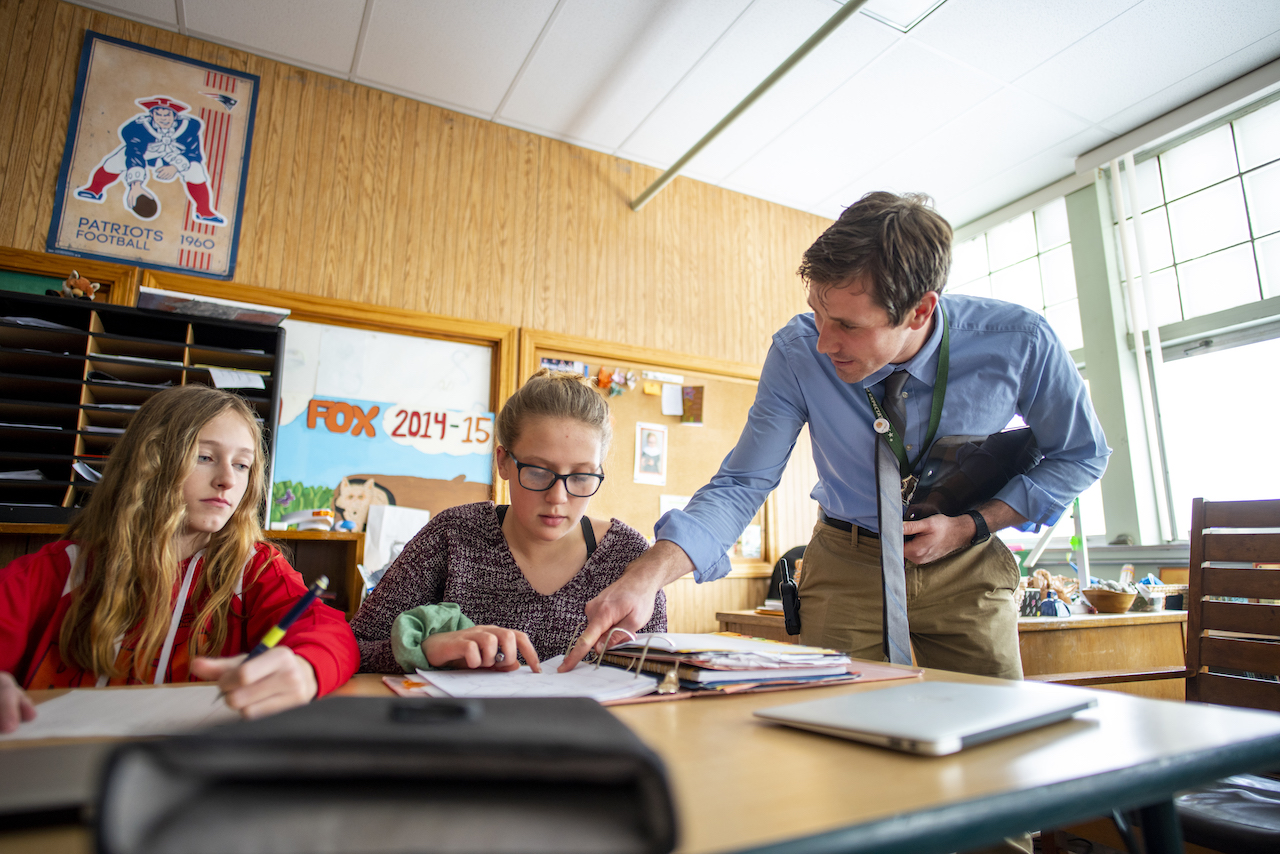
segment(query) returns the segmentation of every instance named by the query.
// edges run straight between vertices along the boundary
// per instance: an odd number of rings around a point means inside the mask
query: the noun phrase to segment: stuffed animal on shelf
[[[93,300],[96,293],[100,288],[100,284],[92,282],[78,274],[74,269],[63,283],[60,295],[64,297]]]

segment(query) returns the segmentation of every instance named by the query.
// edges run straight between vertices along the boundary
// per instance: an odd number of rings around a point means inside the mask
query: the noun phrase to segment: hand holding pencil
[[[226,658],[197,658],[192,663],[191,672],[199,678],[217,682],[222,689],[220,698],[246,718],[256,718],[308,702],[316,695],[318,688],[314,671],[306,659],[296,654],[288,647],[278,645],[290,627],[311,605],[328,584],[328,579],[322,575],[271,630],[265,633],[260,643],[249,654]]]

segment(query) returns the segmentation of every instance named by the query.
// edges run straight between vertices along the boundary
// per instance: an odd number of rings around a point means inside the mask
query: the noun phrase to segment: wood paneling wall
[[[804,305],[804,292],[794,273],[802,252],[828,223],[820,218],[680,177],[638,214],[626,204],[659,174],[656,169],[55,0],[0,0],[0,245],[39,250],[45,246],[84,30],[88,29],[259,75],[262,82],[235,281],[285,291],[526,327],[734,361],[762,362],[771,334]]]

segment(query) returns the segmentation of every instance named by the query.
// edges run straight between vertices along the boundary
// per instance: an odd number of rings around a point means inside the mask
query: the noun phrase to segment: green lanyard
[[[928,431],[919,453],[913,461],[908,461],[902,438],[892,426],[887,417],[880,402],[876,400],[869,388],[864,388],[878,423],[883,422],[888,427],[883,431],[877,429],[878,433],[882,432],[899,461],[901,475],[905,478],[911,475],[931,445],[939,425],[945,396],[949,365],[949,327],[940,301],[937,306],[943,327],[933,391],[933,397]]]

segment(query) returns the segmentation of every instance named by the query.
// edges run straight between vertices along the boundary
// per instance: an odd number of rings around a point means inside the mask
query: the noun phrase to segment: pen
[[[290,627],[328,586],[328,577],[322,574],[276,625],[267,631],[259,643],[250,651],[245,659],[246,662],[264,653],[279,643]],[[228,692],[222,689],[215,699],[214,704],[223,699]]]
[[[306,610],[319,595],[322,591],[326,590],[329,582],[327,576],[321,575],[309,588],[306,592],[274,627],[267,631],[257,646],[247,655],[245,662],[252,659],[274,647],[284,636],[290,627]]]

